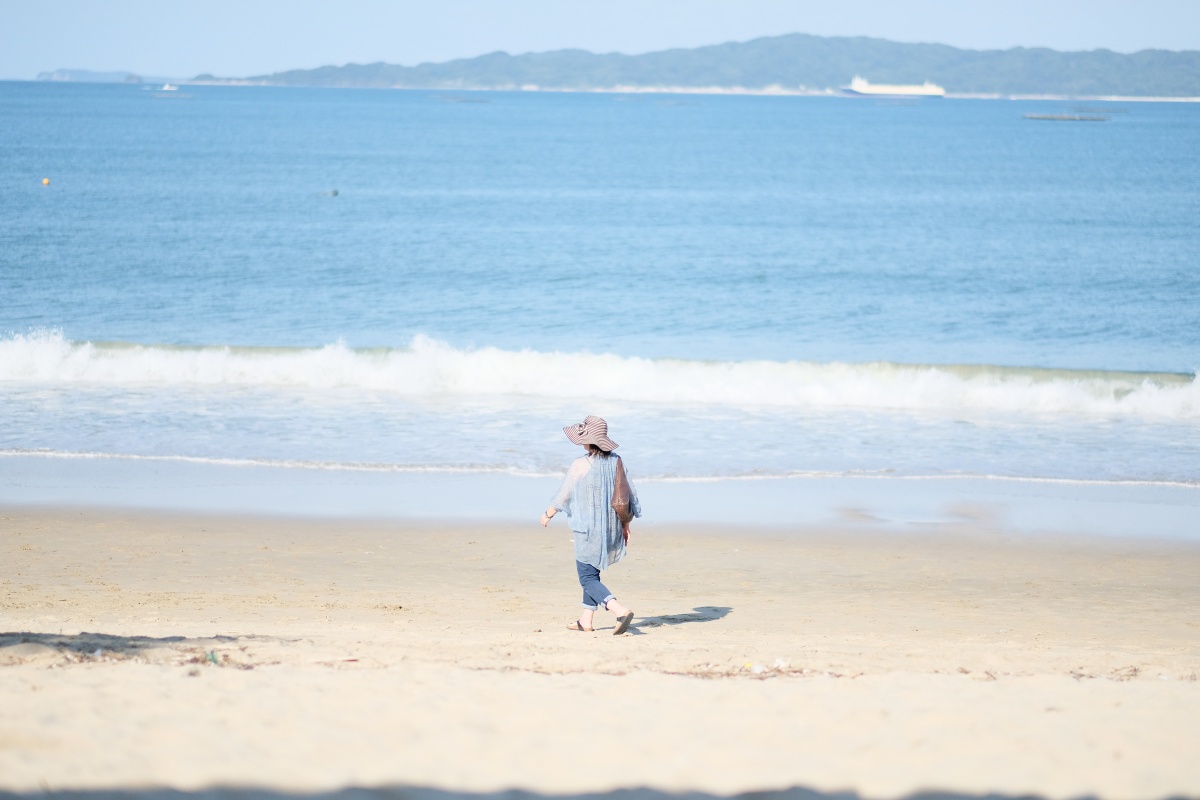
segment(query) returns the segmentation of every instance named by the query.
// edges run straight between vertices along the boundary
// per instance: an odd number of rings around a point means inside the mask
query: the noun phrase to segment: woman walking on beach
[[[600,571],[621,560],[626,552],[630,520],[641,515],[640,505],[625,472],[621,458],[612,452],[619,446],[608,437],[606,421],[599,417],[589,415],[583,422],[563,428],[569,440],[584,447],[587,453],[572,463],[562,485],[540,520],[544,528],[560,510],[566,513],[573,532],[577,572],[583,591],[583,611],[579,619],[566,627],[572,630],[593,632],[593,617],[597,608],[602,607],[616,615],[618,622],[612,634],[619,635],[627,631],[634,616],[600,581]]]

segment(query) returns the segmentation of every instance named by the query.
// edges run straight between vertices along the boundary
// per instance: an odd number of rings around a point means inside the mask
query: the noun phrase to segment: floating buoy
[[[42,185],[47,186],[51,183],[49,178],[43,178],[42,183]]]

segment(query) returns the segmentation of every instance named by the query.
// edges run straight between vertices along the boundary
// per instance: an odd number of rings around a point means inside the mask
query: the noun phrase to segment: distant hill
[[[127,82],[140,83],[143,78],[128,72],[102,72],[80,69],[59,69],[52,72],[40,72],[36,77],[36,81],[67,82],[105,83],[122,83]]]
[[[81,69],[60,69],[50,72],[40,72],[36,77],[36,81],[96,83],[126,83],[139,84],[144,82],[149,83],[162,83],[170,80],[159,77],[140,76],[133,73],[120,71],[116,72],[104,72]]]
[[[935,44],[911,44],[864,37],[826,37],[792,34],[689,49],[674,49],[638,55],[596,54],[582,50],[563,50],[513,56],[500,51],[476,57],[408,67],[384,63],[352,64],[282,72],[228,81],[280,86],[424,88],[429,89],[516,89],[598,90],[620,88],[654,88],[816,91],[843,87],[857,74],[875,83],[937,83],[953,94],[1022,94],[1161,96],[1200,96],[1200,52],[1149,50],[1127,55],[1109,51],[1063,52],[1042,48],[976,51]],[[206,74],[195,80],[225,81]]]

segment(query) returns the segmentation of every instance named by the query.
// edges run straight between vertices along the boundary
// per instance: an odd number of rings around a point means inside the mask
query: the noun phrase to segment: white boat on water
[[[902,99],[941,98],[945,97],[945,88],[927,81],[920,85],[904,85],[872,84],[862,77],[855,76],[848,87],[843,87],[842,92],[849,96]]]
[[[163,84],[160,88],[155,90],[153,96],[157,98],[168,98],[177,99],[189,98],[192,96],[189,93],[181,91],[179,85],[167,82]]]

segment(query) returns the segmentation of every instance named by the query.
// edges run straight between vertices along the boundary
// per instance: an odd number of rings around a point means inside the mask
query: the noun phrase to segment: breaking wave
[[[1200,421],[1200,385],[1192,374],[1070,370],[972,365],[927,365],[654,359],[601,354],[501,350],[493,347],[461,349],[418,335],[406,348],[352,349],[340,343],[314,348],[200,346],[190,347],[71,341],[58,331],[43,331],[0,338],[0,385],[144,387],[250,387],[279,390],[348,389],[433,399],[480,396],[525,396],[552,400],[599,399],[669,405],[777,409],[876,409],[953,413],[970,411],[1140,417],[1157,420]]]

